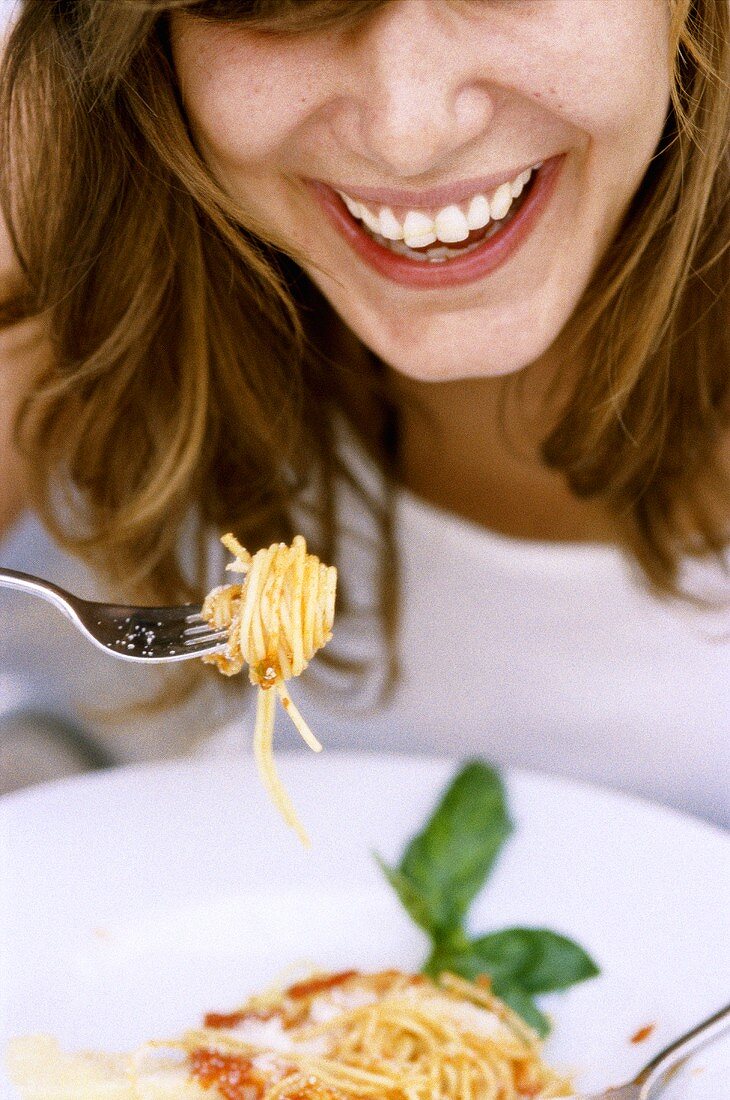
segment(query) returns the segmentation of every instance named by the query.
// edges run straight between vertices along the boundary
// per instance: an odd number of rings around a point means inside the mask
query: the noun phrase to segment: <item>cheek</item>
[[[546,0],[539,22],[525,22],[523,48],[518,55],[530,62],[520,70],[518,78],[536,104],[563,119],[595,141],[640,142],[644,154],[646,144],[658,141],[669,104],[670,76],[668,42],[670,10],[667,0],[554,0]]]
[[[226,26],[204,24],[188,16],[178,16],[172,20],[172,52],[186,114],[198,142],[207,155],[226,168],[264,160],[280,147],[311,113],[315,102],[316,60],[301,48],[295,54],[256,35]]]
[[[531,104],[534,129],[551,130],[559,119],[574,135],[583,135],[592,144],[640,145],[642,155],[650,156],[661,133],[670,95],[670,65],[667,53],[669,9],[668,0],[526,0],[525,6],[508,7],[491,26],[489,66],[499,73],[500,83]]]

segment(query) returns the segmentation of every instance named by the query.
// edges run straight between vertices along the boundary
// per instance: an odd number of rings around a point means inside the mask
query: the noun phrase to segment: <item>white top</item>
[[[314,664],[290,689],[306,718],[327,748],[482,756],[500,765],[515,765],[596,782],[636,793],[730,825],[730,609],[709,614],[650,596],[618,549],[590,544],[540,543],[501,536],[441,511],[402,490],[397,501],[397,527],[402,556],[402,600],[399,650],[403,677],[386,705],[376,702],[382,647],[374,615],[336,619],[333,650],[371,657],[374,674],[354,692]],[[129,701],[158,683],[158,672],[114,661],[93,649],[51,608],[18,593],[0,592],[0,711],[4,693],[69,712]],[[85,725],[121,760],[173,754],[205,741],[208,751],[248,742],[253,719],[253,694],[225,693],[210,678],[202,697],[165,716],[103,720],[85,714]],[[56,550],[33,518],[27,518],[0,547],[0,564],[37,572],[86,596],[103,595],[91,576]],[[352,530],[343,577],[360,601],[367,600],[373,560],[357,538],[367,531],[353,512],[347,525]],[[705,566],[690,576],[693,589],[730,597],[730,585]],[[288,749],[299,745],[296,733],[282,714],[277,742]]]
[[[684,604],[660,601],[647,592],[619,549],[591,544],[540,543],[501,536],[441,511],[404,491],[398,498],[398,528],[402,552],[403,599],[400,644],[402,679],[391,702],[367,715],[350,706],[337,715],[313,698],[303,682],[291,688],[308,720],[329,747],[453,754],[479,754],[501,765],[515,765],[597,782],[632,792],[730,824],[730,580],[712,576],[709,566],[686,573],[693,590],[725,597],[725,611],[703,614]],[[377,635],[365,633],[365,645],[376,648]]]
[[[343,700],[342,691],[316,694],[313,682],[316,665],[291,689],[310,723],[330,748],[483,755],[499,764],[513,764],[594,781],[630,791],[730,824],[730,610],[704,617],[682,604],[661,602],[647,593],[618,550],[594,545],[547,544],[502,537],[440,511],[402,491],[397,504],[403,570],[400,648],[402,680],[387,706],[375,705],[373,689]],[[109,713],[155,691],[163,680],[160,671],[117,662],[94,649],[53,608],[23,595],[0,589],[0,716],[24,708],[73,716],[115,760],[130,761],[175,754],[204,743],[212,749],[248,738],[254,698],[223,690],[210,678],[197,697],[162,714]],[[0,545],[0,564],[42,575],[88,598],[113,598],[87,570],[58,551],[32,516],[24,518]],[[334,646],[374,657],[377,673],[380,644],[376,623],[366,618],[357,623],[336,621]],[[351,585],[367,601],[372,562],[354,541],[347,555]],[[693,570],[691,585],[730,601],[730,586],[706,567]],[[0,0],[0,32],[10,21],[16,0]],[[358,516],[345,505],[347,523],[368,538]],[[298,744],[285,721],[280,724],[283,744]]]

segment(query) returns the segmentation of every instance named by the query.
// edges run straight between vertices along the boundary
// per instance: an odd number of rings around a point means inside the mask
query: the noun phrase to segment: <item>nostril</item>
[[[473,140],[482,135],[489,129],[495,114],[495,104],[492,92],[487,86],[481,84],[470,84],[461,88],[454,99],[454,114],[456,125],[464,143]]]

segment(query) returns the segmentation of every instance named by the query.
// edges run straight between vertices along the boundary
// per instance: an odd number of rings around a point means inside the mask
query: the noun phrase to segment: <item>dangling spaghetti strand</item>
[[[229,631],[225,651],[202,658],[208,663],[213,663],[226,675],[234,675],[248,665],[250,681],[259,688],[254,736],[254,754],[263,782],[282,816],[306,845],[308,840],[275,768],[273,753],[275,703],[277,697],[305,743],[316,753],[322,748],[289,695],[285,681],[301,674],[317,651],[331,639],[334,616],[337,573],[335,567],[324,565],[315,555],[308,553],[303,536],[296,536],[291,545],[276,543],[251,555],[231,533],[220,540],[235,558],[225,569],[243,575],[240,583],[220,586],[212,590],[203,602],[202,615],[216,629]]]

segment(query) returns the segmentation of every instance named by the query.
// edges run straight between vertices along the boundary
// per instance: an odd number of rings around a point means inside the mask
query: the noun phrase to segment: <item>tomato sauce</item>
[[[345,983],[349,979],[358,975],[358,970],[347,970],[342,972],[316,978],[294,984],[287,989],[286,995],[293,999],[298,999],[313,996]]]
[[[634,1044],[638,1044],[648,1039],[655,1029],[656,1024],[652,1023],[639,1028],[632,1036],[630,1041]]]
[[[254,1068],[251,1060],[239,1055],[232,1055],[200,1048],[190,1053],[189,1058],[192,1076],[205,1088],[215,1087],[223,1100],[252,1100],[264,1095],[265,1083],[260,1075]]]
[[[242,1009],[231,1013],[207,1013],[204,1018],[204,1027],[209,1028],[232,1028],[245,1021],[253,1020],[260,1021],[267,1021],[271,1019],[278,1013],[273,1009]]]

